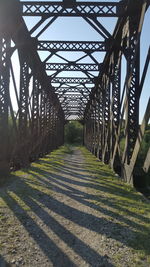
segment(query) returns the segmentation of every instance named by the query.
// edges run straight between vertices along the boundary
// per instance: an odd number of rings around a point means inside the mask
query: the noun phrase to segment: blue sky
[[[103,39],[83,18],[69,17],[60,17],[38,38],[41,40],[67,40],[67,41],[71,40],[84,41],[102,41]],[[141,71],[142,71],[144,64],[149,45],[150,45],[150,36],[149,32],[150,22],[150,7],[146,15],[143,27],[141,38]],[[150,94],[150,66],[149,68],[147,78],[146,78],[140,102],[140,122],[144,113]],[[116,23],[117,19],[115,18],[99,18],[99,20],[106,28],[110,33],[112,33]],[[76,59],[80,56],[84,55],[84,53],[74,52],[72,53],[64,52],[59,55],[61,55],[72,61]],[[32,28],[35,23],[39,20],[39,17],[25,17],[25,21],[29,29]],[[104,53],[98,52],[93,54],[98,61],[102,62],[104,57]],[[54,56],[51,58],[50,62],[66,62]],[[15,53],[13,57],[13,61],[15,61],[16,69],[19,69],[17,61],[17,54]],[[47,52],[43,52],[39,54],[42,60],[49,54]],[[77,76],[77,73],[71,71],[67,76]],[[14,108],[16,104],[13,93],[12,92],[12,96],[14,100]],[[85,59],[79,62],[82,63],[86,63],[87,59]],[[60,76],[66,76],[67,73],[61,73]],[[91,58],[87,61],[92,63]],[[124,79],[122,74],[122,84]],[[34,37],[38,32],[35,32]],[[16,72],[16,79],[17,77],[17,70]],[[98,73],[95,74],[98,75]],[[99,1],[94,1],[97,2]]]

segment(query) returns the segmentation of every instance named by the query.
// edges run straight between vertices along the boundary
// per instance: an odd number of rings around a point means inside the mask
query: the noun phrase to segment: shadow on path
[[[57,173],[52,172],[52,166],[42,159],[38,161],[38,165],[34,164],[27,170],[24,170],[22,179],[18,178],[14,175],[16,181],[17,187],[11,187],[2,194],[2,198],[18,219],[46,256],[53,264],[53,266],[65,267],[77,266],[74,260],[74,256],[69,255],[68,250],[66,254],[65,248],[61,247],[50,235],[51,231],[77,255],[83,260],[91,266],[114,266],[108,255],[102,255],[92,247],[92,239],[88,244],[80,238],[80,234],[85,229],[102,236],[118,241],[124,245],[127,245],[128,238],[132,237],[134,233],[138,230],[141,236],[145,235],[140,223],[134,222],[134,218],[138,218],[139,222],[146,220],[144,216],[135,214],[134,212],[129,212],[130,219],[120,213],[126,211],[125,207],[120,208],[117,202],[112,203],[111,198],[105,198],[105,193],[114,194],[125,194],[126,192],[121,188],[117,191],[116,187],[113,183],[105,185],[105,181],[101,183],[94,181],[83,167],[83,163],[74,159],[76,155],[72,155],[72,159],[65,159],[63,165],[54,164],[53,168]],[[19,199],[29,207],[32,213],[43,222],[46,227],[47,231],[43,230],[40,224],[22,206],[18,199]],[[66,222],[68,222],[78,227],[79,236],[73,230],[68,228]],[[45,189],[51,190],[51,195],[47,192],[41,191],[39,186]],[[93,201],[101,203],[101,205],[97,205]],[[135,249],[135,245],[129,245]],[[96,191],[102,194],[95,194]],[[13,193],[18,198],[13,197]],[[28,178],[32,175],[33,179]],[[146,252],[149,253],[149,247]],[[127,232],[129,236],[127,238]],[[99,212],[96,213],[91,211]]]

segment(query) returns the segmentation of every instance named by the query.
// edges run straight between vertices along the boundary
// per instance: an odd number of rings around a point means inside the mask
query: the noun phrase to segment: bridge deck
[[[4,263],[10,263],[14,266],[53,266],[123,266],[149,266],[150,262],[150,246],[149,242],[150,226],[150,212],[149,205],[140,194],[117,179],[112,171],[84,149],[73,149],[73,154],[69,148],[62,148],[32,164],[30,168],[14,172],[6,188],[5,184],[0,190],[1,196],[0,200],[1,212],[0,242],[1,252],[0,266]]]

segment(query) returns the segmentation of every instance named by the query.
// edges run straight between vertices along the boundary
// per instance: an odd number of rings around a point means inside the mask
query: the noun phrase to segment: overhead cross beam
[[[121,15],[122,5],[122,3],[116,2],[75,2],[69,6],[66,5],[62,2],[52,2],[46,1],[42,2],[36,1],[22,1],[23,9],[23,13],[22,11],[23,16],[43,16],[49,18],[47,17],[56,16],[75,16],[80,17],[78,16],[86,17],[84,16],[93,17],[93,16],[100,17],[117,17]]]
[[[89,94],[89,87],[88,89],[84,87],[63,87],[57,88],[56,86],[55,91],[59,93],[64,93],[68,92],[71,93],[69,92],[73,93],[77,92],[76,93],[80,92],[81,94],[81,91],[85,93]]]
[[[100,68],[101,64],[97,65],[98,64],[77,64],[73,62],[74,63],[65,64],[67,63],[46,63],[46,70],[49,71],[53,71],[57,70],[64,71],[100,71]]]
[[[106,49],[105,42],[99,42],[89,41],[91,42],[82,41],[76,42],[78,41],[47,41],[45,40],[41,41],[41,40],[37,42],[37,50],[42,51],[48,51],[52,52],[61,51],[78,51],[85,52],[83,51],[89,52],[94,51],[94,52],[98,51],[102,51],[102,52],[106,51]]]
[[[78,94],[65,94],[65,98],[66,96],[69,101],[70,99],[73,100],[71,99],[79,101],[80,100],[84,98],[80,96],[82,95]],[[63,99],[63,96],[59,96],[62,97]]]
[[[51,81],[53,83],[61,83],[63,84],[67,83],[72,84],[83,84],[87,83],[88,84],[92,84],[94,83],[94,79],[92,78],[75,77],[74,77],[54,77],[56,78],[52,78]]]

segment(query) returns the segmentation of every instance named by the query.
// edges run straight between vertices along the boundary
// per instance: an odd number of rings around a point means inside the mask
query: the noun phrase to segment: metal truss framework
[[[69,64],[57,63],[46,63],[46,70],[53,71],[53,70],[70,71],[100,71],[100,65],[94,64],[77,64],[73,62],[69,62]]]
[[[71,77],[54,77],[56,78],[52,78],[51,82],[54,83],[55,83],[67,84],[65,83],[69,84],[67,83],[72,84],[92,84],[94,83],[94,79],[92,78],[75,77],[69,78]]]
[[[143,72],[140,74],[140,38],[145,15],[149,5],[147,1],[139,1],[138,4],[133,1],[129,1],[129,3],[126,7],[124,16],[119,19],[113,35],[113,40],[112,45],[103,62],[103,69],[100,74],[98,82],[92,92],[84,113],[84,120],[85,124],[84,131],[84,142],[88,149],[105,163],[110,164],[113,169],[126,181],[135,185],[144,187],[146,184],[145,179],[140,177],[145,177],[149,167],[144,169],[144,166],[150,166],[150,158],[148,159],[149,149],[143,160],[143,167],[140,171],[140,175],[136,173],[136,164],[145,129],[147,127],[150,116],[150,98],[148,101],[145,113],[141,126],[139,124],[139,102],[145,79],[147,74],[150,57],[150,48],[148,51]],[[126,61],[126,67],[127,65],[125,80],[123,86],[121,83],[122,65],[123,57]],[[121,143],[123,139],[125,143],[122,151]]]
[[[85,89],[86,87],[86,79],[90,79],[90,83],[95,83],[95,79],[97,74],[101,69],[101,64],[94,55],[95,52],[106,52],[109,48],[111,40],[111,35],[107,30],[98,20],[99,17],[117,17],[122,15],[123,8],[124,6],[122,2],[96,2],[98,3],[90,2],[77,2],[74,0],[64,0],[61,2],[52,2],[54,1],[47,2],[25,1],[21,1],[22,7],[22,16],[37,16],[41,19],[30,29],[30,34],[34,36],[33,40],[36,48],[38,52],[44,51],[50,53],[43,62],[43,64],[57,93],[61,91],[57,89],[64,85],[64,83],[60,83],[58,87],[53,81],[57,78],[60,73],[68,71],[73,72],[78,71],[87,78],[83,79],[82,77],[82,84]],[[45,32],[56,20],[59,16],[72,17],[82,17],[101,37],[102,41],[61,41],[39,40],[40,35]],[[67,59],[59,53],[64,52],[81,52],[85,54],[83,56],[79,56],[77,60],[72,61]],[[53,56],[57,57],[61,61],[60,63],[52,62],[52,58]],[[70,87],[74,82],[74,77],[68,77]],[[80,95],[83,96],[84,90],[83,88],[80,92]],[[88,63],[82,63],[83,58]],[[80,119],[84,114],[80,112]],[[68,104],[67,99],[62,101]],[[69,85],[66,82],[65,85]],[[77,92],[76,88],[74,92]],[[77,111],[77,117],[79,112]],[[67,116],[66,112],[64,116]],[[58,94],[60,101],[61,99]],[[38,31],[39,27],[41,29]],[[73,111],[73,116],[75,113]]]
[[[106,51],[106,47],[105,42],[95,42],[93,41],[89,42],[81,41],[83,42],[67,41],[38,41],[37,46],[37,50],[42,51],[48,51],[52,52],[57,51],[80,51],[84,52],[87,51],[91,52],[92,51],[97,52],[101,51],[104,52]]]
[[[54,2],[39,2],[41,3],[34,1],[22,1],[23,7],[23,15],[26,16],[41,16],[43,15],[47,17],[52,16],[58,15],[59,16],[87,16],[89,17],[95,15],[98,17],[112,17],[121,15],[122,8],[121,10],[122,5],[121,5],[117,2],[87,2],[76,3],[75,1]]]
[[[25,24],[19,11],[18,1],[1,1],[0,6],[0,152],[0,168],[1,174],[10,170],[26,166],[32,161],[63,144],[64,121],[65,119],[63,110],[57,97],[52,87],[49,82],[49,78],[46,74],[43,68],[43,65],[35,49],[33,41],[29,34]],[[17,51],[19,60],[20,70],[20,75],[16,78],[21,80],[18,91],[15,73],[15,67],[13,66],[12,57],[14,50],[13,46],[11,47],[12,42],[18,47]],[[14,86],[18,109],[14,112],[13,107],[13,101],[10,92]],[[10,137],[10,123],[12,124]],[[6,18],[8,14],[8,20]]]
[[[150,100],[148,101],[143,122],[139,126],[139,104],[140,98],[148,70],[150,58],[150,49],[149,49],[142,73],[140,73],[140,40],[144,18],[149,5],[149,1],[143,0],[128,0],[108,2],[77,2],[73,0],[65,0],[57,2],[49,1],[33,1],[1,0],[0,5],[0,152],[0,171],[3,172],[23,166],[63,144],[64,138],[64,127],[66,120],[71,116],[75,116],[84,123],[84,145],[101,160],[109,165],[126,181],[138,185],[139,181],[135,173],[137,159],[142,141],[150,116]],[[42,33],[60,16],[65,17],[82,17],[100,36],[103,41],[64,41],[38,40]],[[118,21],[112,36],[97,18],[102,17],[117,17]],[[39,21],[28,31],[22,16],[39,16]],[[60,52],[82,52],[85,54],[74,61],[69,60],[61,56]],[[19,62],[19,87],[17,88],[14,64],[12,58],[17,51]],[[149,172],[150,160],[149,149],[143,160],[142,174]],[[94,56],[94,52],[106,52],[103,63],[99,62]],[[72,70],[82,73],[78,77],[63,76],[63,72],[68,73]],[[126,70],[124,84],[122,86],[121,75],[125,71],[122,67],[122,61],[126,61]],[[49,53],[43,63],[38,53],[42,51]],[[17,108],[14,112],[13,99],[11,92],[13,87],[17,104]],[[65,63],[50,62],[53,55],[59,58]],[[12,126],[11,138],[9,133],[10,121]],[[82,59],[91,59],[86,63],[82,63]],[[124,149],[120,146],[124,139]],[[100,73],[95,77],[93,72]]]

